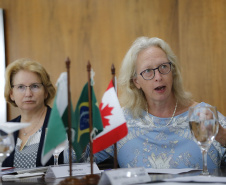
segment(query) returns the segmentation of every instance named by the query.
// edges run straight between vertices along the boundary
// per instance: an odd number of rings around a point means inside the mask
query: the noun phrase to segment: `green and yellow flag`
[[[83,89],[77,104],[75,111],[75,140],[73,141],[73,145],[74,149],[76,152],[76,158],[79,160],[86,147],[90,140],[89,127],[89,103],[88,88],[88,84],[87,82],[83,88]],[[92,121],[93,125],[93,129],[98,130],[98,133],[102,131],[103,127],[100,113],[96,99],[94,91],[92,86],[91,85],[92,107],[92,116],[93,120]]]

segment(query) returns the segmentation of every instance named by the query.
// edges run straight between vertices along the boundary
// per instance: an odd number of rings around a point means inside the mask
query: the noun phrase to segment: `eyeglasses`
[[[139,74],[143,77],[144,80],[150,80],[154,78],[155,74],[155,70],[157,70],[158,68],[159,73],[164,74],[164,75],[169,73],[171,70],[171,65],[172,63],[170,62],[166,62],[168,63],[164,63],[160,65],[156,68],[152,69],[146,69]]]
[[[13,85],[12,88],[13,88],[17,91],[21,93],[24,93],[26,91],[27,87],[29,87],[32,92],[38,92],[41,88],[43,85],[42,83],[34,83],[28,86],[22,84]]]

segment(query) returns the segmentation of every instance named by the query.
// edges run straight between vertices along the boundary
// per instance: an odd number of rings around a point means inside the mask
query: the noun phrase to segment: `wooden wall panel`
[[[183,67],[183,71],[185,86],[194,95],[194,99],[200,102],[203,101],[211,104],[217,106],[218,110],[226,116],[226,80],[225,76],[226,62],[225,54],[226,50],[226,13],[225,9],[226,5],[226,0],[181,0],[179,4],[179,31],[180,53],[181,64]]]
[[[26,57],[37,60],[42,63],[50,74],[53,82],[55,83],[61,72],[66,71],[64,62],[67,56],[71,59],[71,86],[73,105],[75,107],[83,86],[87,81],[86,65],[89,59],[96,74],[95,77],[95,92],[99,102],[111,78],[111,65],[114,64],[116,68],[116,76],[118,73],[122,59],[134,40],[138,37],[143,35],[150,37],[157,36],[167,41],[172,47],[177,55],[179,55],[178,24],[178,0],[80,0],[18,0],[14,1],[10,0],[0,0],[0,6],[5,10],[6,20],[6,37],[7,61],[9,63],[19,58]],[[18,113],[15,108],[9,107],[9,119],[15,117]]]

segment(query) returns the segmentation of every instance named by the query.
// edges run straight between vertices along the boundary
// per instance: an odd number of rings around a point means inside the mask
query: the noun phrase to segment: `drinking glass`
[[[61,144],[56,147],[53,153],[54,159],[54,166],[57,166],[58,165],[58,161],[59,155],[68,145],[68,141],[65,141],[65,142]]]
[[[202,175],[209,175],[208,169],[207,166],[207,154],[208,150],[216,135],[217,134],[219,125],[218,120],[218,115],[216,107],[212,106],[196,106],[198,107],[193,107],[189,108],[189,116],[188,114],[189,121],[189,125],[192,136],[194,137],[201,150],[202,154],[203,162],[203,168]]]
[[[1,130],[0,131],[0,168],[2,168],[2,163],[6,157],[8,157],[10,154],[14,149],[14,138],[12,134],[11,133],[7,133]],[[1,169],[0,171],[0,177],[1,175]]]

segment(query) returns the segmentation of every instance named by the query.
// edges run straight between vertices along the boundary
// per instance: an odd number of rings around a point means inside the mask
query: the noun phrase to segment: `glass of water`
[[[14,149],[14,138],[12,134],[11,133],[7,133],[1,130],[0,131],[0,166],[2,169],[2,163],[5,159],[5,158],[9,156],[10,154]],[[1,172],[0,170],[0,174],[1,176]]]
[[[59,155],[64,149],[68,147],[68,142],[66,139],[66,141],[56,147],[53,153],[54,159],[54,166],[60,165],[58,163]]]
[[[216,107],[212,106],[196,106],[198,107],[193,107],[189,108],[189,117],[188,115],[189,121],[189,125],[192,136],[194,137],[201,150],[202,154],[203,162],[203,168],[202,175],[209,175],[208,169],[207,166],[207,154],[208,150],[216,135],[217,134],[219,125],[218,120],[218,115]]]

